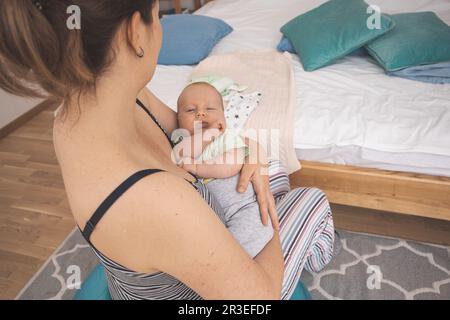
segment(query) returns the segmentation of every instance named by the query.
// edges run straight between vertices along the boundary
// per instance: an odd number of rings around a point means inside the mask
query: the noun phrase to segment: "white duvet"
[[[347,57],[326,68],[310,73],[304,71],[296,55],[294,65],[298,99],[296,111],[294,145],[295,149],[320,149],[334,147],[354,146],[386,152],[410,153],[423,153],[450,157],[450,85],[434,85],[386,76],[383,71],[370,57]],[[275,48],[281,38],[280,27],[296,16],[322,4],[325,0],[215,0],[196,13],[222,19],[234,27],[234,32],[218,44],[213,51],[213,55],[236,51],[263,48]],[[154,79],[149,87],[164,101],[174,108],[177,97],[192,71],[192,67],[159,66]],[[423,11],[433,11],[450,25],[450,0],[376,0],[367,2],[378,5],[385,13],[393,13]]]

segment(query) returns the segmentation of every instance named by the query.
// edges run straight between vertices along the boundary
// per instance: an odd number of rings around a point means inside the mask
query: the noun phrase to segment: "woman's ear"
[[[137,53],[139,53],[143,45],[143,44],[140,43],[142,38],[141,34],[142,30],[141,26],[142,20],[141,14],[137,10],[133,15],[128,26],[128,31],[127,29],[129,43],[132,47],[133,50]]]

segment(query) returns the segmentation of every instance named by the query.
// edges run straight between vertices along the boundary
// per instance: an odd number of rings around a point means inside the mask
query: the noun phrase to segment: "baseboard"
[[[33,118],[38,114],[52,105],[53,102],[49,100],[45,100],[28,111],[10,123],[0,129],[0,139],[3,138],[11,133],[26,123]]]

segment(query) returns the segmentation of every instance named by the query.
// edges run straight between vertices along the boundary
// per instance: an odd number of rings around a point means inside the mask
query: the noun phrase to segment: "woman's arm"
[[[116,219],[113,227],[103,220],[102,230],[108,230],[112,239],[103,239],[102,243],[114,242],[120,245],[122,258],[119,262],[139,272],[148,272],[155,269],[172,275],[187,285],[205,299],[280,299],[283,268],[280,244],[277,238],[253,261],[230,233],[216,215],[194,189],[184,180],[167,173],[152,176],[143,180],[121,199],[121,205],[127,213],[107,217]],[[139,255],[132,254],[130,248],[139,248]]]
[[[246,143],[249,147],[250,151],[242,170],[239,183],[237,188],[238,192],[245,192],[247,189],[249,184],[252,183],[257,196],[257,200],[259,204],[262,222],[264,225],[268,225],[268,218],[270,217],[273,226],[275,230],[279,230],[279,224],[278,215],[274,198],[270,190],[269,182],[268,161],[266,153],[262,147],[256,142],[250,139],[246,138]]]
[[[144,88],[138,96],[143,102],[150,110],[155,116],[166,131],[171,135],[178,127],[177,113],[174,111],[160,100],[148,89]]]
[[[281,292],[284,278],[284,261],[279,233],[278,231],[274,231],[274,235],[272,239],[266,246],[258,255],[255,260],[266,272],[270,276],[272,280],[271,281],[277,285],[276,292]]]

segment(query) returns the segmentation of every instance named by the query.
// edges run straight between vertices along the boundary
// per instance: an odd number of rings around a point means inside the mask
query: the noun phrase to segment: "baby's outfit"
[[[268,243],[273,238],[274,232],[271,224],[265,227],[262,223],[259,207],[253,186],[250,184],[246,192],[242,193],[237,192],[238,183],[240,178],[240,174],[233,177],[224,179],[202,179],[211,193],[216,199],[222,208],[226,219],[226,226],[235,238],[252,258],[256,257]],[[249,152],[248,148],[243,138],[234,129],[226,129],[224,133],[217,138],[207,146],[197,161],[210,161],[234,149],[243,149],[246,157]],[[178,143],[180,141],[179,136],[175,135],[171,138]]]
[[[252,258],[256,257],[272,239],[274,234],[272,225],[264,226],[262,223],[260,212],[255,192],[251,184],[245,193],[238,193],[237,189],[240,177],[239,174],[233,177],[224,179],[209,179],[204,181],[209,189],[223,209],[226,220],[226,226],[235,238]],[[225,153],[234,149],[243,149],[247,157],[248,153],[248,148],[244,140],[235,130],[227,129],[224,133],[206,147],[200,158],[204,161],[212,160]]]
[[[249,154],[249,150],[244,140],[238,133],[236,130],[230,129],[227,128],[224,132],[213,141],[205,148],[200,156],[197,160],[206,162],[207,161],[213,160],[222,155],[234,149],[244,149],[246,158]]]
[[[207,183],[208,190],[213,194],[225,213],[226,225],[228,229],[251,257],[255,258],[273,238],[274,232],[271,224],[265,227],[262,223],[259,207],[254,190],[251,183],[246,192],[242,194],[237,192],[238,183],[241,175],[237,175],[233,177],[225,179],[215,179]]]

